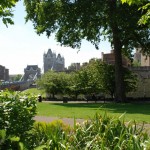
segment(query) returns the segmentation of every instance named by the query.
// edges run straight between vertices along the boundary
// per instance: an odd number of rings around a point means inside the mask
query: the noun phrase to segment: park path
[[[40,122],[44,122],[49,123],[56,120],[61,120],[63,123],[72,127],[74,126],[74,118],[67,118],[53,117],[40,116],[36,116],[35,115],[34,120]],[[150,137],[150,124],[144,124],[144,130],[146,130],[146,131],[149,135]],[[76,121],[76,123],[78,123],[82,124],[85,120],[86,119],[75,119]],[[139,124],[139,127],[143,125],[141,124]]]
[[[34,119],[35,120],[40,122],[44,122],[48,123],[56,120],[60,120],[65,124],[72,126],[74,126],[74,118],[67,118],[53,117],[39,116],[35,116]],[[82,123],[86,120],[84,119],[75,119],[76,121],[76,123]]]

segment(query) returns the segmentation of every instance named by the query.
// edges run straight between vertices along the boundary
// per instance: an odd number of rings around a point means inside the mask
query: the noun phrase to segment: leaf
[[[20,137],[14,136],[9,139],[13,142],[19,142],[20,141]]]
[[[33,150],[39,150],[46,149],[48,147],[46,145],[42,145],[37,147]]]

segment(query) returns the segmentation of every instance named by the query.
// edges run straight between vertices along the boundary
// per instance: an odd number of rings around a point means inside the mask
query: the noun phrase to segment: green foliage
[[[20,142],[20,138],[12,135],[7,136],[6,134],[6,130],[0,130],[0,149],[2,149],[3,150],[3,149],[7,150],[8,149],[23,150],[24,148],[24,146],[22,142]]]
[[[122,0],[122,3],[129,3],[129,5],[134,4],[139,4],[143,2],[144,1],[146,0]]]
[[[85,149],[89,150],[92,149],[109,149],[107,150],[116,149],[135,150],[139,150],[148,148],[147,145],[148,140],[148,136],[146,133],[142,132],[142,127],[138,128],[136,123],[131,123],[125,124],[125,122],[120,120],[120,119],[108,117],[107,115],[102,116],[98,114],[95,117],[89,121],[85,121],[83,125],[78,124],[75,126],[75,130],[71,136],[69,138],[69,143],[70,149],[80,149],[78,150]]]
[[[95,64],[94,70],[97,70],[97,79],[99,76],[99,80],[96,82],[99,82],[101,84],[101,88],[104,93],[109,94],[112,98],[114,97],[115,89],[114,84],[115,86],[115,69],[113,65],[110,65],[103,62],[97,61]]]
[[[71,128],[65,125],[60,121],[56,121],[48,124],[49,123],[35,123],[33,128],[31,131],[31,135],[28,139],[28,145],[27,149],[44,150],[48,150],[46,149],[52,150],[57,149],[66,150],[70,150],[68,149],[74,150],[78,149],[81,150],[85,149],[87,150],[96,149],[96,150],[100,149],[105,150],[103,149],[113,150],[111,149],[117,150],[121,149],[128,150],[140,150],[149,149],[150,141],[148,135],[144,130],[143,132],[143,126],[139,126],[134,122],[130,122],[126,123],[121,119],[122,115],[118,118],[113,118],[106,115],[102,116],[98,114],[97,113],[94,117],[86,121],[81,124],[76,123],[73,128]]]
[[[113,65],[107,64],[98,60],[94,60],[85,67],[80,71],[78,72],[84,76],[83,72],[84,72],[88,73],[86,74],[87,78],[86,79],[86,83],[83,79],[83,81],[86,86],[87,92],[85,92],[91,94],[93,93],[97,93],[103,92],[110,95],[112,97],[114,97],[115,91],[115,86],[114,88],[115,82],[115,66]],[[124,81],[125,85],[125,92],[127,93],[135,90],[136,88],[137,77],[130,71],[126,68],[123,68]]]
[[[145,12],[146,11],[145,15],[143,15],[139,21],[140,26],[141,25],[145,24],[143,25],[148,25],[150,28],[150,1],[148,4],[144,5],[141,9]]]
[[[14,5],[19,1],[17,0],[1,0],[0,3],[0,19],[1,17],[3,22],[7,27],[9,23],[10,24],[14,24],[14,23],[11,18],[13,17],[12,8],[16,6]]]
[[[82,68],[87,74],[87,76],[88,80],[85,82],[86,86],[86,95],[87,93],[89,94],[96,93],[94,94],[98,93],[101,93],[103,89],[102,86],[101,77],[101,73],[103,73],[99,71],[99,66],[97,65],[102,63],[101,62],[100,60],[94,60],[92,61],[86,66]]]
[[[62,45],[66,45],[74,47],[80,47],[82,39],[86,39],[92,43],[98,48],[98,44],[100,40],[101,35],[103,35],[111,41],[112,41],[113,35],[112,23],[116,22],[119,28],[119,32],[117,36],[121,39],[122,46],[132,48],[128,45],[134,45],[137,41],[136,37],[135,39],[136,34],[140,35],[143,28],[139,28],[137,25],[137,22],[141,16],[141,13],[137,11],[139,7],[135,6],[130,6],[123,4],[119,1],[110,3],[106,1],[102,1],[96,0],[97,1],[90,0],[86,1],[60,1],[58,0],[54,1],[52,0],[39,2],[38,0],[31,0],[33,1],[24,0],[25,4],[27,13],[26,19],[32,21],[35,28],[38,34],[44,33],[46,31],[47,36],[51,36],[51,33],[56,32],[56,38]],[[116,10],[114,10],[114,16],[112,13],[113,9],[116,5]],[[124,13],[128,11],[130,13]]]
[[[33,149],[36,148],[36,150],[40,149],[44,149],[44,148],[52,150],[57,149],[65,149],[66,145],[65,147],[67,135],[71,130],[72,129],[68,126],[63,124],[62,121],[57,120],[50,123],[45,123],[39,122],[35,123],[33,129],[31,131],[31,135],[28,140],[28,144],[31,146],[27,148],[29,149]]]
[[[137,84],[138,80],[137,75],[130,71],[129,69],[125,68],[124,68],[123,72],[124,70],[124,75],[125,89],[126,93],[135,91],[137,88]]]
[[[35,88],[30,88],[22,92],[27,93],[33,94],[39,96],[37,95],[41,95],[43,97],[47,96],[46,95],[45,91],[43,90],[45,89]]]
[[[84,80],[81,80],[79,73],[79,72],[74,73],[76,72],[74,72],[70,74],[70,78],[68,87],[68,91],[67,94],[72,95],[74,95],[77,100],[78,95],[82,93],[83,93],[83,87],[82,82],[83,84]]]
[[[5,130],[6,134],[6,139],[3,145],[5,149],[10,148],[12,148],[14,145],[12,144],[10,143],[16,143],[15,145],[23,145],[19,142],[22,141],[23,141],[27,135],[27,131],[28,131],[33,128],[32,127],[34,122],[33,117],[35,116],[36,112],[36,97],[32,95],[28,94],[21,93],[19,92],[1,91],[0,94],[0,130]]]
[[[67,83],[68,79],[67,81],[68,77],[67,74],[66,74],[62,72],[58,73],[53,71],[49,71],[43,75],[37,82],[38,86],[39,86],[45,89],[46,93],[49,93],[53,95],[53,99],[55,95],[58,94],[63,94],[65,92],[68,85],[68,81]]]
[[[139,22],[138,20],[139,25],[148,25],[150,28],[150,2],[147,0],[122,0],[122,3],[128,3],[130,5],[136,5],[134,4],[139,5],[140,8],[138,9],[141,10],[145,13],[144,14],[140,19]]]
[[[142,65],[141,64],[139,61],[135,60],[134,60],[132,64],[134,67],[138,67]]]
[[[11,76],[11,81],[19,81],[21,79],[22,75],[20,74],[18,74],[16,75],[12,77]]]

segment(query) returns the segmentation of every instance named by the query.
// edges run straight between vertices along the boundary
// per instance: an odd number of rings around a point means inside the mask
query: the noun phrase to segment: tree
[[[143,47],[144,52],[147,52],[147,44],[150,48],[149,40],[149,30],[146,26],[142,27],[137,25],[138,20],[141,18],[142,12],[136,10],[139,8],[135,5],[129,6],[126,4],[122,4],[120,0],[58,0],[41,0],[43,1],[35,0],[24,0],[26,8],[27,14],[26,20],[32,20],[34,27],[38,34],[46,33],[48,37],[53,33],[56,32],[56,37],[57,41],[63,45],[70,46],[73,48],[80,48],[82,39],[89,41],[94,44],[98,50],[98,45],[101,40],[101,36],[103,35],[105,40],[107,38],[111,43],[115,53],[115,78],[116,100],[119,101],[125,101],[125,87],[122,64],[122,50],[131,50],[135,47],[139,46]]]
[[[56,94],[61,94],[65,93],[65,91],[68,85],[67,80],[67,74],[63,73],[64,72],[58,73],[53,71],[49,71],[47,72],[37,81],[37,85],[42,88],[45,89],[46,93],[48,93],[52,94],[53,99],[54,98]]]
[[[148,3],[147,3],[140,8],[138,9],[142,9],[144,11],[144,15],[140,18],[139,23],[141,25],[145,24],[143,25],[148,24],[149,28],[150,26],[150,2]],[[133,5],[134,4],[138,5],[144,2],[146,0],[122,0],[123,3],[125,3],[125,2],[129,4],[129,5]]]
[[[105,92],[105,93],[110,95],[112,99],[114,98],[115,94],[115,87],[114,89],[115,81],[115,69],[113,65],[111,65],[104,63],[99,64],[101,63],[99,63],[97,67],[99,71],[99,72],[101,75],[101,79],[100,81],[102,85],[103,89]]]
[[[77,100],[78,95],[83,93],[82,85],[83,87],[82,83],[82,79],[81,81],[79,75],[79,70],[78,72],[74,72],[70,73],[70,77],[69,84],[68,94],[71,94],[75,96],[76,100]]]
[[[12,20],[13,15],[12,10],[13,7],[15,7],[15,4],[20,0],[1,0],[0,3],[0,18],[2,18],[3,23],[7,26],[9,24],[14,24],[14,22]]]
[[[99,64],[103,63],[101,61],[96,59],[92,59],[87,66],[83,67],[83,68],[87,73],[88,77],[88,81],[86,82],[87,86],[87,93],[90,94],[97,94],[101,93],[103,89],[101,81],[101,73],[102,73],[104,72],[100,72],[99,69]]]
[[[19,81],[21,79],[22,75],[21,74],[17,74],[17,75],[11,77],[11,81]]]
[[[86,69],[87,73],[88,71],[89,81],[85,82],[89,85],[87,86],[92,88],[88,92],[88,93],[93,92],[98,93],[103,92],[110,95],[113,99],[114,97],[116,92],[114,87],[115,83],[115,69],[114,65],[108,64],[104,63],[106,62],[102,62],[99,60],[93,60],[95,61],[91,61],[87,66]],[[127,93],[135,90],[136,88],[136,83],[137,79],[135,75],[129,70],[127,68],[123,68],[124,81],[125,85],[125,93]]]

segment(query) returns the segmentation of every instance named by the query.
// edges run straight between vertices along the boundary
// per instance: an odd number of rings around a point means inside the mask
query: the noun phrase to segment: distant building
[[[83,64],[82,62],[82,67],[84,67],[88,65],[88,62],[84,62]]]
[[[101,60],[107,63],[108,64],[113,64],[114,66],[115,62],[115,59],[114,50],[111,50],[111,53],[104,54],[102,51],[101,56]],[[126,67],[131,65],[131,61],[127,58],[126,57],[122,57],[122,65]]]
[[[141,48],[136,48],[136,51],[134,55],[134,60],[140,63],[141,66],[150,66],[150,56],[146,56],[141,53]]]
[[[37,66],[39,65],[27,65],[27,66],[24,70],[24,75],[22,79],[22,81],[34,80],[35,79],[40,77],[41,75],[41,69]]]
[[[0,80],[3,80],[8,81],[9,79],[9,69],[5,68],[4,66],[0,65]]]
[[[59,53],[56,57],[56,53],[52,52],[51,49],[50,50],[49,48],[47,53],[44,53],[43,57],[44,65],[44,73],[48,71],[49,70],[60,71],[64,71],[65,67],[65,61],[64,57],[62,57]]]
[[[70,67],[69,65],[68,67],[68,71],[75,71],[79,70],[81,66],[80,67],[80,63],[71,63]]]

